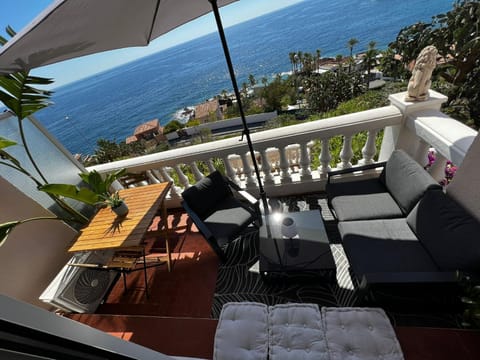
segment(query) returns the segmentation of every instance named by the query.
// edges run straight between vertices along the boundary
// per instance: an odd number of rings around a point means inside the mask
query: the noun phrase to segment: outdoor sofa
[[[478,237],[480,233],[480,223],[442,189],[423,167],[401,150],[395,150],[387,162],[383,164],[384,168],[379,177],[345,183],[334,183],[332,179],[338,172],[330,172],[327,188],[328,201],[338,220],[338,228],[351,271],[360,289],[367,290],[371,285],[426,284],[443,285],[447,284],[454,285],[458,282],[457,270],[475,275],[480,269],[480,249]]]

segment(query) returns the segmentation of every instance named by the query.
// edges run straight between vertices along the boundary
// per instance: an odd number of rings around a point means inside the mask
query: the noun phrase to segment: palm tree
[[[294,52],[290,52],[289,55],[289,59],[291,63],[292,67],[292,73],[294,73],[296,69],[295,70],[296,60],[296,53]]]
[[[351,66],[353,62],[353,49],[356,44],[358,44],[358,40],[356,38],[352,38],[348,41],[347,46],[349,48],[350,54],[350,60],[352,61],[349,61],[349,72],[351,72]]]
[[[261,78],[261,82],[263,86],[262,95],[263,98],[262,99],[262,105],[263,103],[264,98],[266,95],[268,82],[268,78],[264,76],[264,77]]]
[[[251,88],[253,88],[256,84],[257,82],[253,74],[249,74],[248,78]]]
[[[302,51],[298,51],[297,54],[297,63],[302,66],[303,66],[304,56],[303,52]]]
[[[318,48],[316,51],[316,70],[319,70],[320,66],[321,52],[320,48],[319,50]]]
[[[377,64],[377,60],[378,50],[374,47],[376,46],[376,42],[374,41],[370,41],[368,48],[368,49],[365,54],[364,61],[364,68],[367,72],[367,76],[366,80],[367,84],[368,85],[370,81],[370,75],[372,68],[374,68]]]

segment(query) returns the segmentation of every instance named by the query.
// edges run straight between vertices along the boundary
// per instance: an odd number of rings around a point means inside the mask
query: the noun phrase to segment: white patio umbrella
[[[266,197],[262,183],[242,105],[240,96],[218,8],[234,2],[237,0],[70,0],[57,0],[52,4],[0,49],[0,74],[7,74],[23,70],[30,70],[34,68],[82,56],[110,50],[135,46],[147,46],[151,41],[175,28],[207,13],[213,10],[216,21],[232,83],[239,107],[244,129],[243,133],[246,137],[256,174],[261,197],[266,205]]]

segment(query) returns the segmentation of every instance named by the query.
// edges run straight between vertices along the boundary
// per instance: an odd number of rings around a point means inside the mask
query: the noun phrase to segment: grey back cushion
[[[436,188],[441,189],[441,186],[426,172],[424,168],[420,165],[402,150],[395,150],[387,162],[380,178],[384,183],[390,193],[404,213],[408,214],[418,202],[428,188]]]
[[[194,185],[186,190],[182,194],[183,198],[194,212],[202,218],[206,217],[215,210],[216,206],[226,197],[231,195],[231,192],[221,172],[215,171],[199,181]]]
[[[445,270],[480,270],[480,223],[452,199],[446,195],[440,190],[428,190],[413,211],[407,216],[407,222],[440,269]]]

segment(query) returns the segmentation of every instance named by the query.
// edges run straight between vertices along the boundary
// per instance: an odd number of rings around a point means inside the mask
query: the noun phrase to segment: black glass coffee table
[[[260,229],[259,246],[260,257],[259,260],[259,267],[260,273],[264,276],[274,273],[282,273],[317,272],[321,275],[334,276],[336,268],[326,231],[322,219],[321,214],[319,210],[313,210],[290,213],[273,213],[264,218],[263,224]],[[295,225],[296,235],[289,239],[281,234],[290,233],[282,229],[282,224],[287,216],[291,218]],[[284,223],[292,223],[287,221]]]

